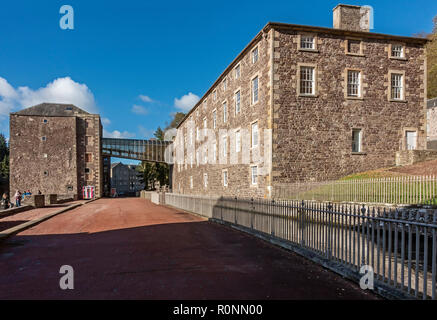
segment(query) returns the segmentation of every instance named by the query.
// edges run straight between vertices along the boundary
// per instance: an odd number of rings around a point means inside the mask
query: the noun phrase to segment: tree
[[[9,146],[4,135],[0,133],[0,175],[5,178],[9,178]]]
[[[169,129],[176,128],[181,122],[184,118],[185,117],[185,113],[181,112],[176,112],[173,117],[173,119],[169,125],[165,128],[165,131]]]
[[[142,161],[141,164],[136,167],[136,171],[137,170],[139,174],[140,182],[144,184],[145,185],[144,190],[150,190],[150,188],[154,189],[154,183],[156,176],[156,169],[153,163],[145,161]]]
[[[427,38],[432,41],[427,44],[426,48],[427,52],[427,64],[428,76],[427,74],[428,82],[428,98],[433,98],[437,97],[437,16],[435,16],[433,20],[434,24],[433,32]]]
[[[164,132],[159,126],[158,128],[155,132],[154,135],[156,138],[157,139],[161,141],[165,140],[164,139]]]

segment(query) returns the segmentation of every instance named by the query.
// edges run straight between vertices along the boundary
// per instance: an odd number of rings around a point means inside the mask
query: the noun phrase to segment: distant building
[[[28,190],[35,194],[40,191],[44,194],[70,195],[76,198],[82,198],[84,187],[90,187],[94,196],[98,197],[102,196],[102,166],[101,149],[102,127],[99,115],[89,113],[71,104],[63,104],[43,103],[38,105],[10,114],[10,189],[12,194],[17,190],[23,191]]]
[[[140,181],[139,173],[136,170],[136,165],[126,165],[120,162],[118,163],[113,163],[111,166],[111,188],[113,189],[115,188],[118,195],[131,194],[144,189],[144,185]]]

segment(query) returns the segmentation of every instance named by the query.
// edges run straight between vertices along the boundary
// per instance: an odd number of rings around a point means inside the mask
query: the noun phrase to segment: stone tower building
[[[89,113],[73,105],[65,104],[42,103],[38,105],[10,114],[10,190],[12,194],[17,190],[23,191],[30,190],[35,195],[39,190],[44,194],[53,194],[73,196],[77,198],[82,198],[82,191],[84,186],[93,186],[95,196],[101,197],[102,193],[102,164],[101,149],[102,127],[99,115]]]
[[[277,189],[298,181],[319,181],[338,178],[353,173],[395,165],[396,152],[408,149],[426,149],[426,72],[425,39],[389,35],[370,32],[371,12],[367,7],[340,5],[334,9],[334,27],[330,28],[277,23],[268,23],[230,64],[180,124],[175,140],[176,160],[173,171],[173,189],[179,193],[190,194],[255,196],[268,197]]]

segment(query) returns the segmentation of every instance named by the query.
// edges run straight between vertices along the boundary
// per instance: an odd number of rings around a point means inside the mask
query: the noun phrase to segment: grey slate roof
[[[432,108],[437,107],[437,96],[436,98],[430,99],[427,101],[427,108]]]
[[[70,116],[74,116],[78,114],[89,114],[89,113],[71,104],[47,103],[43,103],[27,108],[17,112],[11,114],[34,116],[48,116],[48,117],[52,116],[57,117]]]

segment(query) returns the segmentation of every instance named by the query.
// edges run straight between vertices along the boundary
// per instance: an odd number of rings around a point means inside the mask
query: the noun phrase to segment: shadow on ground
[[[363,291],[356,285],[294,254],[279,249],[253,237],[209,222],[199,222],[163,224],[93,233],[58,234],[48,235],[18,235],[0,244],[0,299],[45,299],[49,298],[62,299],[375,299],[374,295]],[[71,265],[74,269],[74,290],[59,290],[59,270],[62,265]]]

